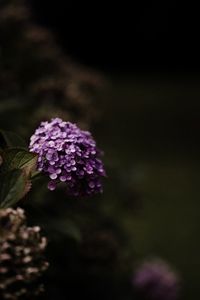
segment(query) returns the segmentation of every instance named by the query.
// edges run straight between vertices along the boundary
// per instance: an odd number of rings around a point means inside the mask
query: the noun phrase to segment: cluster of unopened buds
[[[47,242],[46,238],[41,236],[40,231],[40,227],[37,226],[33,227],[28,227],[26,224],[26,219],[24,211],[19,208],[15,210],[10,208],[6,209],[0,210],[0,300],[9,299],[11,300],[32,298],[40,293],[43,288],[39,281],[40,278],[48,267],[48,263],[45,261],[44,254],[46,248]]]

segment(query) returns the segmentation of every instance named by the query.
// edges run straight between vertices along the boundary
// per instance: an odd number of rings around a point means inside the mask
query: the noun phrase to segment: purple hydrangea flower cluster
[[[178,277],[170,268],[165,262],[159,259],[153,259],[155,260],[144,262],[136,272],[133,279],[133,284],[137,291],[142,295],[144,299],[153,300],[173,300],[177,299],[178,294],[179,290],[179,281]]]
[[[67,184],[67,190],[70,195],[77,196],[85,196],[97,193],[102,192],[102,188],[101,177],[105,175],[104,167],[100,159],[101,153],[97,148],[94,140],[90,133],[90,132],[79,129],[76,125],[69,122],[65,122],[59,118],[55,118],[48,122],[42,122],[39,127],[31,137],[30,142],[30,151],[38,154],[38,170],[48,174],[50,180],[47,187],[51,190],[55,189],[58,183],[63,182]]]

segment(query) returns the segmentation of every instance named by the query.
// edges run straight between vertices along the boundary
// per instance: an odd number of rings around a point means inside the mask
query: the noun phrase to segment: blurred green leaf
[[[12,148],[2,152],[2,156],[3,162],[1,169],[1,172],[4,172],[15,169],[23,169],[27,175],[27,176],[36,171],[37,161],[37,155],[20,148]]]
[[[21,198],[23,198],[30,188],[30,181],[28,180],[26,175],[23,170],[17,169],[6,172],[0,175],[0,208],[7,208],[12,206],[18,202]]]
[[[15,133],[8,131],[7,131],[0,129],[0,148],[5,149],[5,148],[18,147],[26,148],[26,144],[22,138]]]
[[[63,229],[68,236],[79,242],[81,239],[81,235],[80,230],[75,223],[69,220],[66,220],[63,225],[64,227]]]
[[[81,240],[81,233],[79,227],[71,220],[59,220],[55,221],[48,223],[49,229],[50,230],[53,232],[56,228],[57,233],[55,234],[61,234],[70,238],[71,238],[77,242],[80,242]]]
[[[0,109],[0,114],[4,114],[10,111],[10,110],[14,110],[21,109],[24,105],[25,104],[21,103],[19,99],[8,99],[2,100],[1,98]]]

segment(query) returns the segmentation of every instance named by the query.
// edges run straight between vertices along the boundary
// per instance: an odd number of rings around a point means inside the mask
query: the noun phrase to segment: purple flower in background
[[[177,299],[178,294],[179,290],[179,281],[178,277],[170,268],[164,261],[157,259],[151,260],[153,261],[144,262],[138,269],[135,273],[134,277],[132,282],[136,290],[144,299],[153,300],[173,300]]]
[[[64,122],[61,118],[56,118],[48,122],[42,122],[39,127],[32,136],[30,140],[30,151],[38,154],[38,170],[48,174],[50,180],[47,187],[51,190],[54,190],[59,182],[64,182],[67,186],[68,194],[75,196],[84,196],[102,192],[102,188],[101,177],[105,175],[104,167],[100,159],[101,153],[97,148],[94,140],[90,133],[90,132],[79,129],[76,125],[69,122]]]

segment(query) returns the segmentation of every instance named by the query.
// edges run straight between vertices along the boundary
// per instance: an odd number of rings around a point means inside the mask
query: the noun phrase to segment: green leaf
[[[23,169],[27,175],[27,176],[30,175],[36,171],[37,161],[37,155],[34,153],[32,153],[20,148],[12,148],[2,152],[1,156],[2,156],[3,163],[1,167],[1,172],[6,172],[10,170],[17,169]]]
[[[21,198],[23,198],[30,188],[30,182],[25,174],[23,170],[17,169],[6,172],[0,175],[0,208],[7,208],[12,206],[18,202]]]
[[[26,144],[22,138],[15,133],[8,131],[7,131],[0,129],[0,148],[5,149],[5,148],[18,147],[26,148]]]
[[[37,155],[20,148],[11,148],[1,152],[0,155],[2,162],[0,169],[0,208],[4,208],[9,207],[13,205],[26,195],[26,193],[30,190],[31,186],[31,181],[29,180],[32,174],[35,174],[36,170],[37,162]]]

